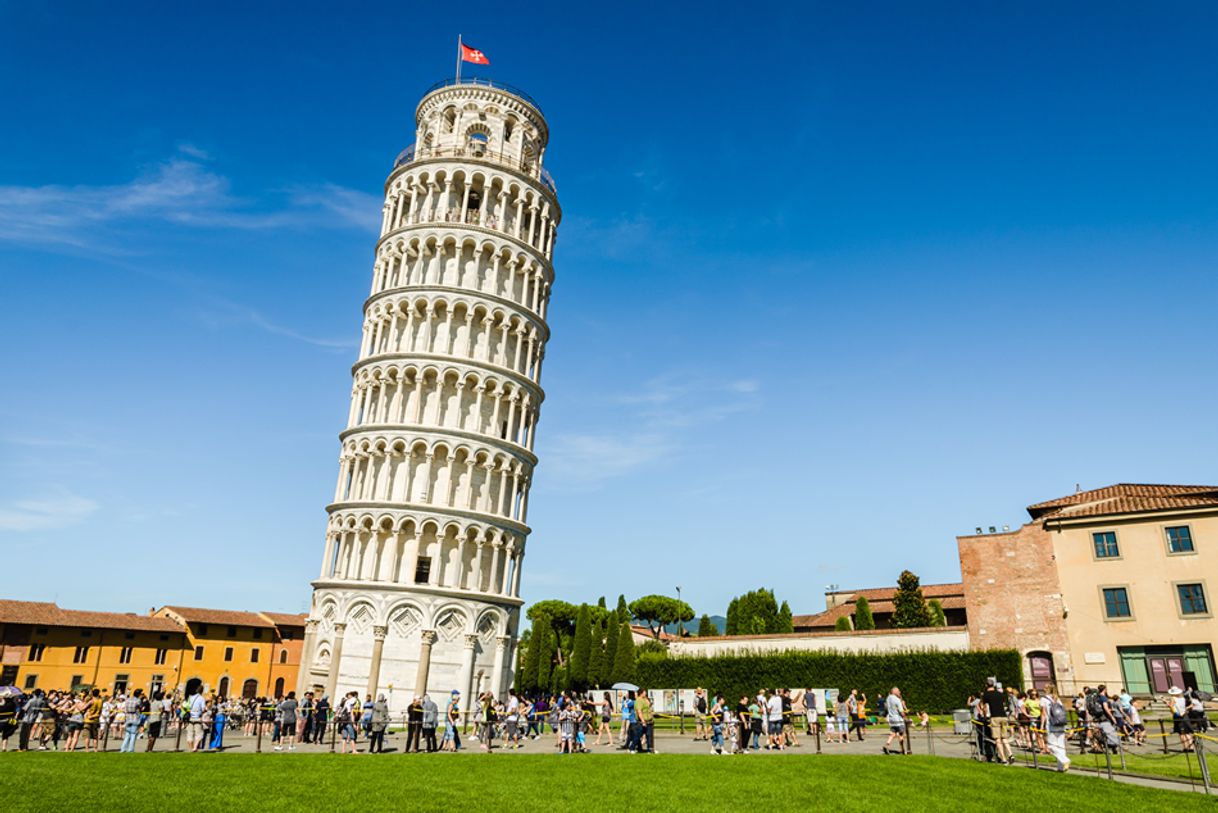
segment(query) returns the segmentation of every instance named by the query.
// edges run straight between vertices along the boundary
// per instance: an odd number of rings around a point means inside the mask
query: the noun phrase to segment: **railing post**
[[[818,720],[814,727],[815,738],[816,744],[816,753],[819,754],[822,752],[821,747],[820,724],[819,719]]]
[[[1164,754],[1169,754],[1169,749],[1167,741],[1167,734],[1165,728],[1165,724],[1164,720],[1160,718],[1158,721],[1161,733],[1162,749]]]
[[[336,743],[337,729],[336,719],[331,719],[329,722],[329,726],[331,730],[330,754],[334,752]]]
[[[258,720],[256,732],[256,748],[255,753],[261,753],[262,733],[263,727],[261,719]],[[261,708],[259,708],[258,716],[261,717]]]
[[[1198,733],[1194,735],[1194,747],[1196,756],[1198,760],[1203,786],[1207,795],[1210,793],[1210,779],[1207,759],[1206,759],[1202,743],[1202,736]]]
[[[107,720],[104,725],[102,734],[101,749],[102,752],[106,752],[108,743],[108,738],[112,720]]]
[[[935,754],[933,737],[930,720],[928,718],[926,726],[928,754],[933,756]]]

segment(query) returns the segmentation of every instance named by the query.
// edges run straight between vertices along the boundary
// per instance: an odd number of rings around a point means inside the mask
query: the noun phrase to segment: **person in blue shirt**
[[[621,705],[622,730],[621,731],[623,743],[618,749],[637,750],[637,743],[634,738],[635,704],[635,693],[631,690]]]

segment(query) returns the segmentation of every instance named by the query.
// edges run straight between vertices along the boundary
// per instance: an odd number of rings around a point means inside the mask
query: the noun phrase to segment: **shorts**
[[[694,716],[696,724],[700,725],[704,724],[706,719],[706,714],[703,712],[695,712]]]
[[[77,721],[69,721],[67,724],[67,729],[69,733],[74,733],[82,730],[84,723]]]
[[[903,734],[905,731],[905,727],[903,724],[895,723],[890,723],[889,726],[891,732],[897,734]]]
[[[147,736],[151,738],[156,738],[160,736],[161,726],[161,721],[158,720],[147,724]]]
[[[1173,720],[1173,733],[1180,734],[1193,734],[1194,730],[1191,721],[1184,717],[1175,717]]]
[[[989,719],[993,739],[1000,741],[1007,739],[1007,727],[1009,723],[1009,718],[1005,717],[993,717]]]
[[[783,728],[783,722],[780,720],[770,720],[768,723],[768,733],[771,735],[781,735]]]
[[[87,722],[83,724],[88,738],[93,739],[97,739],[99,736],[99,722],[95,721]]]
[[[611,717],[608,715],[603,715],[601,719],[602,723],[607,724],[611,722]]]

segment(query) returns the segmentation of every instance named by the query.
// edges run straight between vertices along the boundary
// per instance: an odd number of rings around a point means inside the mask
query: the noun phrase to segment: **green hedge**
[[[968,696],[984,687],[986,676],[995,676],[1006,686],[1022,687],[1021,658],[1015,649],[963,652],[910,652],[863,654],[847,654],[831,652],[788,652],[765,654],[694,656],[639,655],[636,665],[636,683],[645,688],[666,689],[705,687],[712,693],[720,692],[730,699],[755,695],[759,689],[776,687],[799,688],[858,689],[867,694],[874,709],[877,693],[886,694],[892,686],[899,686],[911,711],[943,712],[963,707]]]

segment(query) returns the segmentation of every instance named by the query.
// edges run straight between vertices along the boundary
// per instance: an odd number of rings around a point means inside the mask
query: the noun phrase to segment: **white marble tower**
[[[524,93],[498,83],[467,79],[439,84],[426,93],[416,109],[416,143],[399,156],[386,183],[383,224],[376,250],[371,293],[364,306],[363,338],[357,362],[334,502],[329,507],[325,551],[307,624],[298,690],[319,689],[333,698],[349,690],[386,693],[394,710],[402,709],[417,691],[441,695],[460,688],[465,702],[478,691],[504,692],[510,684],[520,606],[519,586],[527,536],[528,493],[537,460],[532,451],[543,392],[539,383],[547,333],[546,314],[554,275],[551,260],[561,212],[552,179],[542,166],[549,130],[538,105]]]

